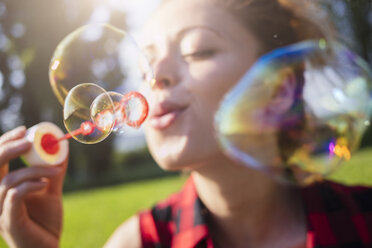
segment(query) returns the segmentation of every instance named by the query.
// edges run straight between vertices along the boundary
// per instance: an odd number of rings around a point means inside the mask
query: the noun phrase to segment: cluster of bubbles
[[[59,101],[63,106],[63,114],[65,127],[72,137],[80,142],[88,144],[98,143],[107,137],[112,132],[123,132],[127,126],[138,128],[146,118],[148,111],[148,105],[146,99],[139,93],[135,91],[141,81],[149,82],[153,79],[152,71],[146,59],[141,52],[134,39],[126,32],[106,24],[90,24],[75,30],[61,41],[54,52],[49,69],[49,77],[52,88]],[[87,123],[91,123],[90,127],[95,128],[90,133],[74,132]]]
[[[338,169],[342,161],[350,160],[358,146],[365,130],[370,124],[371,112],[372,74],[367,63],[344,46],[334,42],[327,42],[323,39],[318,41],[306,41],[278,49],[260,58],[254,66],[246,73],[232,90],[225,96],[216,114],[215,123],[217,136],[222,148],[228,156],[250,167],[266,172],[282,182],[299,185],[308,185],[321,179]]]

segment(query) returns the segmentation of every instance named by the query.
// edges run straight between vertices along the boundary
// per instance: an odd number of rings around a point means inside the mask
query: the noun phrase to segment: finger
[[[62,170],[62,168],[60,167],[43,167],[39,166],[41,167],[34,167],[24,168],[14,171],[13,172],[6,175],[3,179],[0,184],[0,188],[1,186],[5,186],[8,188],[13,187],[25,181],[33,180],[37,180],[44,177],[50,178],[55,176],[59,174]]]
[[[67,156],[64,162],[63,162],[59,165],[56,166],[56,167],[61,169],[61,171],[51,178],[47,190],[48,193],[57,193],[61,194],[63,189],[63,184],[67,168],[68,164],[68,156]]]
[[[62,168],[56,167],[33,167],[29,168],[24,168],[13,172],[9,174],[4,177],[0,184],[0,213],[2,208],[4,200],[7,194],[7,191],[27,181],[37,181],[43,178],[52,178],[61,173]]]
[[[9,173],[9,165],[10,164],[6,163],[2,166],[0,166],[0,182],[4,176],[7,175],[8,171]]]
[[[27,140],[24,138],[22,138],[17,140],[9,141],[0,145],[0,167],[1,167],[8,163],[8,161],[17,157],[21,155],[27,151],[31,147],[31,143]]]
[[[5,143],[9,141],[18,139],[25,136],[26,133],[26,129],[23,125],[12,130],[7,132],[0,137],[0,146]]]
[[[41,181],[28,181],[20,184],[16,187],[9,189],[7,193],[4,201],[3,212],[3,216],[7,216],[6,220],[9,220],[9,223],[15,220],[20,219],[25,212],[21,211],[25,211],[23,203],[24,198],[31,193],[42,190],[47,184],[47,182]],[[11,228],[11,226],[8,227]]]
[[[50,182],[47,188],[47,192],[50,193],[62,193],[63,185],[64,180],[68,164],[68,156],[67,154],[66,158],[61,164],[53,166],[53,168],[58,168],[60,169],[60,173],[59,171],[55,176],[48,177],[50,178]],[[44,167],[46,166],[37,165],[35,166],[32,167]]]

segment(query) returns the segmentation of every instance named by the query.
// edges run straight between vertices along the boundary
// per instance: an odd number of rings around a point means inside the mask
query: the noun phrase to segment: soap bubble
[[[149,108],[147,101],[141,93],[134,91],[132,91],[123,95],[116,92],[108,92],[103,93],[96,98],[93,102],[91,106],[91,115],[94,123],[99,126],[105,126],[110,127],[113,122],[113,132],[125,133],[126,127],[136,128],[140,127],[147,117]],[[110,97],[114,106],[113,112],[110,105],[106,104],[107,100],[107,95]]]
[[[95,84],[89,83],[80,84],[71,89],[65,99],[63,114],[65,127],[74,139],[82,143],[89,144],[97,143],[103,140],[111,133],[114,126],[115,116],[114,104],[111,98],[104,89]],[[84,127],[89,128],[94,128],[94,130],[83,133],[84,132],[76,132],[76,130],[84,129]],[[94,103],[98,96],[100,99],[99,104],[95,104]],[[99,122],[93,120],[97,120],[100,114],[101,118]],[[91,125],[86,125],[87,123],[91,123]],[[92,110],[92,103],[94,108]]]
[[[133,91],[123,95],[116,92],[107,92],[98,85],[89,83],[80,84],[71,89],[65,99],[64,108],[64,123],[67,130],[72,137],[81,143],[90,144],[98,143],[106,138],[112,132],[122,132],[128,126],[134,128],[140,127],[147,117],[148,111],[148,104],[146,100],[140,93]]]
[[[67,95],[71,89],[77,85],[85,83],[91,83],[96,84],[107,91],[113,91],[122,94],[138,87],[141,82],[150,82],[153,77],[151,68],[147,60],[133,38],[127,32],[106,24],[91,24],[82,27],[74,31],[63,39],[59,44],[56,49],[51,60],[49,70],[49,78],[53,90],[60,103],[63,104]]]
[[[64,120],[66,128],[73,138],[83,143],[91,144],[99,142],[106,138],[112,131],[120,132],[127,126],[138,128],[146,120],[148,109],[147,102],[140,93],[132,90],[139,87],[140,83],[150,83],[153,77],[150,65],[132,37],[124,31],[106,24],[90,24],[82,27],[74,31],[63,39],[56,48],[49,67],[49,77],[52,88],[59,102],[64,105]],[[79,131],[84,129],[81,125],[94,128],[94,132],[84,134]],[[133,106],[133,100],[140,99],[142,108]],[[127,99],[129,95],[137,95],[132,99]]]
[[[350,160],[358,146],[371,117],[371,95],[372,75],[367,63],[347,48],[337,43],[328,43],[324,40],[318,41],[306,41],[279,49],[261,57],[253,67],[246,73],[232,90],[225,96],[215,117],[215,124],[217,136],[223,150],[227,155],[245,165],[265,172],[282,182],[300,185],[307,185],[322,179],[339,168],[342,161]]]

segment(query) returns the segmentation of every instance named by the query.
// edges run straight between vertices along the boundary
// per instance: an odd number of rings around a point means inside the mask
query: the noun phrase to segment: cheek
[[[223,57],[225,58],[218,59],[214,61],[202,63],[202,64],[189,67],[189,74],[191,77],[190,83],[187,86],[192,95],[196,96],[197,100],[201,101],[205,105],[215,109],[218,105],[223,96],[235,85],[248,67],[238,63],[236,59],[228,57]]]
[[[224,59],[224,62],[220,61],[216,61],[209,63],[204,63],[194,67],[190,67],[189,74],[192,77],[186,85],[189,95],[193,97],[193,105],[195,116],[194,122],[195,142],[195,147],[201,152],[202,150],[207,153],[214,153],[218,146],[215,139],[214,126],[214,116],[221,100],[228,90],[233,87],[241,76],[241,71],[235,69],[234,64],[227,59]],[[226,67],[226,62],[230,66]]]
[[[146,99],[149,102],[151,94],[151,88],[150,83],[142,83],[138,88],[138,92],[142,94]]]

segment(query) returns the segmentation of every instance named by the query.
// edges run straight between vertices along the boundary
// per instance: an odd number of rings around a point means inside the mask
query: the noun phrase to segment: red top
[[[305,210],[307,218],[307,248],[372,248],[372,189],[363,187],[349,187],[334,183],[326,182],[308,187],[301,190]],[[205,215],[207,211],[205,207],[198,197],[192,178],[190,177],[183,189],[178,193],[172,195],[164,201],[159,203],[150,210],[140,213],[140,228],[142,243],[144,248],[165,248],[169,247],[176,248],[214,248],[213,243],[209,234]]]

